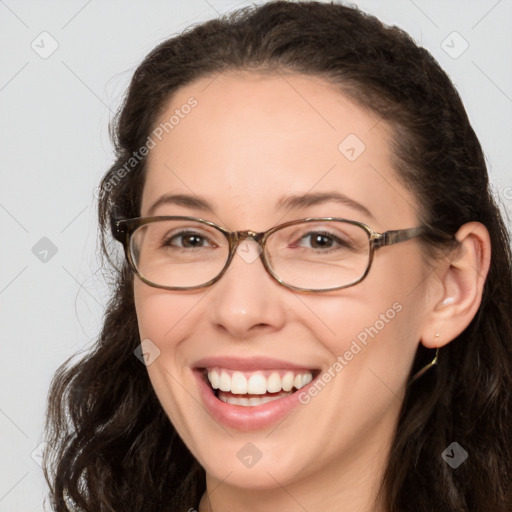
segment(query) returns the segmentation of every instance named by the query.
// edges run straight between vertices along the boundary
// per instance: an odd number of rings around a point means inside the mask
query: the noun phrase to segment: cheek
[[[378,341],[379,346],[388,345],[396,345],[397,347],[410,338],[406,333],[410,333],[415,330],[414,322],[410,322],[409,314],[405,313],[408,309],[401,300],[396,300],[397,295],[363,298],[368,296],[364,293],[359,296],[331,298],[311,298],[304,300],[309,313],[303,316],[304,320],[308,321],[310,328],[316,336],[334,357],[338,356],[350,351],[354,354],[365,353]],[[353,357],[348,353],[347,357],[350,361]]]
[[[203,295],[187,295],[182,293],[178,296],[169,291],[150,287],[136,279],[134,286],[134,298],[139,330],[140,340],[150,340],[148,347],[156,356],[147,367],[148,374],[153,388],[163,408],[181,437],[187,444],[191,443],[190,428],[186,426],[185,420],[190,414],[190,403],[195,404],[183,390],[191,385],[185,362],[186,358],[185,352],[186,344],[180,343],[189,337],[193,326],[197,324],[198,303]]]
[[[204,293],[187,294],[182,292],[175,294],[171,291],[150,287],[146,285],[137,279],[134,284],[134,300],[141,339],[149,338],[158,343],[162,343],[166,340],[178,340],[184,336],[188,328],[196,322],[199,311],[199,305]]]
[[[193,327],[200,320],[196,317],[198,310],[197,304],[200,299],[197,295],[193,297],[182,294],[178,296],[169,291],[150,287],[139,281],[134,287],[134,297],[140,338],[157,356],[152,364],[147,366],[148,373],[155,389],[161,400],[165,398],[164,402],[172,399],[173,393],[169,393],[168,387],[182,381],[185,364],[185,354],[183,349],[187,347],[182,341],[190,337]]]
[[[306,296],[302,298],[308,312],[307,316],[310,327],[315,333],[317,338],[331,354],[331,360],[341,362],[337,365],[338,373],[345,373],[345,384],[351,388],[377,376],[397,389],[403,386],[420,340],[420,334],[424,314],[426,269],[418,265],[418,259],[407,257],[392,258],[385,254],[376,259],[368,277],[355,287],[344,290],[337,296]]]

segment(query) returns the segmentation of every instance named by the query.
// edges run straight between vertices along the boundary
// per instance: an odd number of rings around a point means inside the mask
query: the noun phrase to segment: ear
[[[423,329],[421,340],[422,344],[429,348],[438,348],[447,344],[459,335],[470,323],[476,314],[481,303],[483,290],[490,264],[491,250],[489,233],[484,225],[478,222],[470,222],[462,226],[455,235],[459,245],[448,257],[438,262],[437,275],[429,317]]]

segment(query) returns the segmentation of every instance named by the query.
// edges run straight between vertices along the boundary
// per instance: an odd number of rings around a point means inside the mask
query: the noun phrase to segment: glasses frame
[[[426,226],[387,231],[382,233],[376,232],[366,224],[358,221],[334,217],[312,217],[291,221],[275,226],[265,232],[257,232],[250,230],[236,231],[232,232],[214,222],[191,216],[162,216],[140,217],[128,219],[117,219],[111,216],[111,228],[113,237],[123,245],[125,256],[133,272],[146,284],[153,287],[170,290],[190,290],[208,287],[219,281],[227,271],[233,259],[239,244],[247,238],[251,238],[261,246],[262,250],[259,256],[267,273],[282,286],[291,290],[304,293],[319,293],[340,290],[356,285],[366,278],[371,268],[375,251],[380,248],[403,242],[422,235],[428,230]],[[286,283],[276,276],[269,264],[265,255],[266,243],[270,235],[279,230],[296,224],[319,221],[326,222],[334,221],[348,223],[360,227],[367,233],[369,242],[369,250],[368,265],[362,277],[351,283],[338,287],[323,289],[311,289],[292,286]],[[187,220],[199,222],[219,230],[229,242],[229,254],[226,262],[219,274],[204,284],[187,287],[172,287],[160,285],[149,280],[142,275],[137,268],[132,258],[130,247],[131,236],[137,229],[145,225],[165,220]]]

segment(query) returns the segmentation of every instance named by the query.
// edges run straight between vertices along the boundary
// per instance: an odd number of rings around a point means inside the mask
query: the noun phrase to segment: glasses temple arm
[[[426,227],[418,227],[414,228],[411,228],[399,230],[392,230],[382,233],[381,236],[375,239],[375,246],[379,247],[391,245],[405,241],[421,235],[426,231]]]
[[[122,224],[118,224],[119,221],[124,220],[121,218],[117,218],[113,215],[111,215],[110,218],[110,223],[111,233],[114,239],[120,242],[123,242],[123,238],[126,232],[126,227]]]

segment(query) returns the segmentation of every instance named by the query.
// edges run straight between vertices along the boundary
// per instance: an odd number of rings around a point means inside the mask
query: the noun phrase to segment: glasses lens
[[[358,225],[340,221],[314,221],[312,222],[300,223],[283,228],[271,234],[267,241],[267,260],[274,274],[286,284],[300,288],[318,290],[341,287],[354,283],[363,277],[369,264],[370,251],[369,236],[365,229]]]
[[[130,241],[130,253],[134,264],[139,274],[147,280],[157,285],[171,287],[189,287],[201,285],[211,280],[219,274],[227,261],[229,253],[229,244],[223,233],[213,227],[196,221],[186,220],[161,220],[140,226],[132,235]]]

